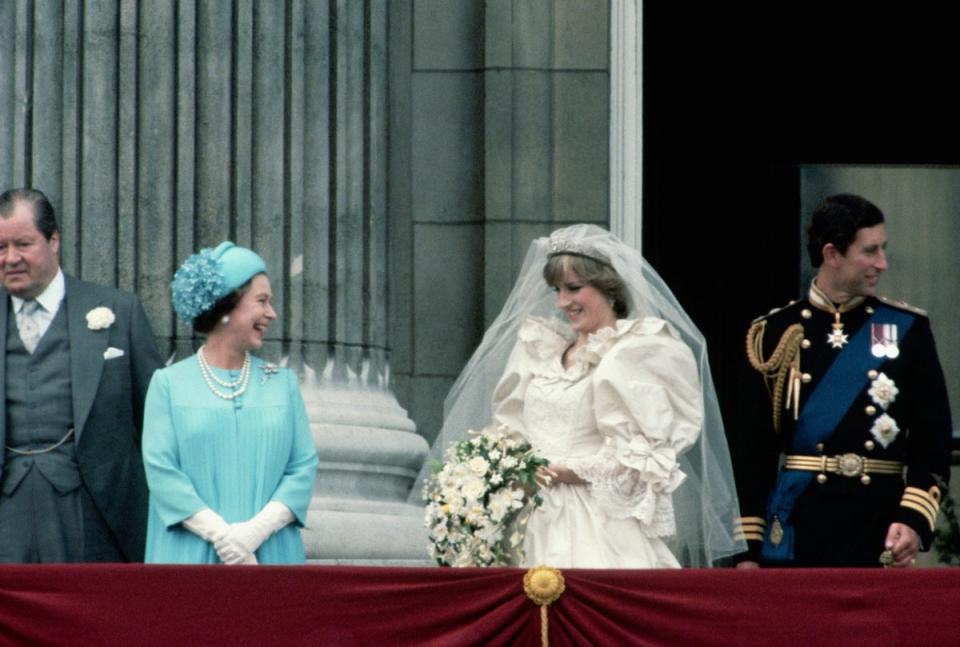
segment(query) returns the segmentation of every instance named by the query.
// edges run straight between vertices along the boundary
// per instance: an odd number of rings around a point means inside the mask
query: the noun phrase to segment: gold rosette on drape
[[[528,570],[524,577],[524,591],[531,600],[540,607],[541,623],[541,644],[545,647],[549,646],[548,633],[548,607],[561,596],[565,589],[565,582],[562,574],[559,569],[543,566],[538,566]]]

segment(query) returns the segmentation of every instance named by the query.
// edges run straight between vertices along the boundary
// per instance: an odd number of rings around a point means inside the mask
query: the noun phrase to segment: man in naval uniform
[[[140,436],[145,395],[152,373],[162,364],[151,328],[139,300],[133,295],[66,276],[59,267],[60,234],[51,204],[40,191],[16,188],[0,195],[0,320],[4,325],[0,333],[0,392],[3,396],[0,430],[0,562],[143,561],[148,496],[140,452]]]
[[[828,197],[815,208],[808,231],[808,252],[817,274],[805,297],[754,321],[747,335],[748,374],[744,385],[734,452],[742,517],[735,523],[738,536],[747,540],[748,552],[738,557],[738,569],[761,565],[831,567],[910,566],[918,550],[929,549],[940,502],[948,480],[952,426],[945,384],[929,321],[924,311],[875,296],[878,279],[887,268],[884,216],[876,206],[859,196],[842,194]]]

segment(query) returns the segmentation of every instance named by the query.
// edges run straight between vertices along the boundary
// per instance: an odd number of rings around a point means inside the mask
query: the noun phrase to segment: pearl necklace
[[[241,369],[239,378],[234,381],[228,381],[222,380],[216,375],[207,362],[203,354],[204,345],[197,352],[198,361],[204,380],[212,393],[222,399],[231,400],[241,396],[245,391],[249,383],[250,367],[250,357],[249,353],[245,353],[245,357]],[[215,387],[214,383],[232,390],[232,393],[226,393]]]

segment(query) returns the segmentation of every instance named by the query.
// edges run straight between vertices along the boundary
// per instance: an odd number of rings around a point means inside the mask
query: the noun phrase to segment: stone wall
[[[524,0],[415,0],[391,4],[390,53],[391,155],[390,159],[391,321],[392,365],[396,394],[428,441],[434,438],[442,421],[442,400],[508,294],[530,241],[564,224],[579,222],[608,223],[609,7],[607,0],[564,0],[531,2]]]

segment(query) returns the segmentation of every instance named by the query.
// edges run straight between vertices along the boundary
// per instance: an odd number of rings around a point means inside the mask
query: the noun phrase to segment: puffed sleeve
[[[288,397],[293,421],[293,440],[289,459],[285,468],[284,474],[270,499],[283,504],[291,510],[296,518],[296,522],[302,527],[305,523],[309,504],[312,496],[318,465],[318,459],[306,410],[296,375],[292,371],[284,370],[287,378]]]
[[[521,326],[518,335],[518,339],[511,353],[502,376],[494,390],[492,411],[494,425],[506,427],[510,432],[525,436],[525,428],[523,417],[525,394],[537,365],[553,357],[557,357],[569,343],[558,330],[542,319],[535,317],[528,317]]]
[[[504,426],[513,433],[524,434],[523,415],[523,401],[525,392],[530,380],[531,374],[527,368],[528,360],[525,345],[521,342],[517,342],[512,351],[503,374],[494,391],[493,400],[493,421],[496,426]]]
[[[641,522],[648,536],[665,536],[675,533],[675,526],[671,493],[686,479],[678,464],[678,456],[695,442],[699,435],[703,417],[702,395],[696,362],[690,349],[674,336],[665,322],[655,319],[645,319],[637,322],[604,353],[597,366],[592,380],[597,431],[604,437],[604,445],[595,457],[571,463],[570,467],[590,483],[592,493],[607,514],[616,518],[635,517]]]
[[[169,380],[166,369],[155,371],[146,395],[142,449],[145,472],[152,503],[165,527],[172,527],[201,510],[209,507],[199,496],[190,478],[181,471],[179,452],[171,411],[171,401]]]

